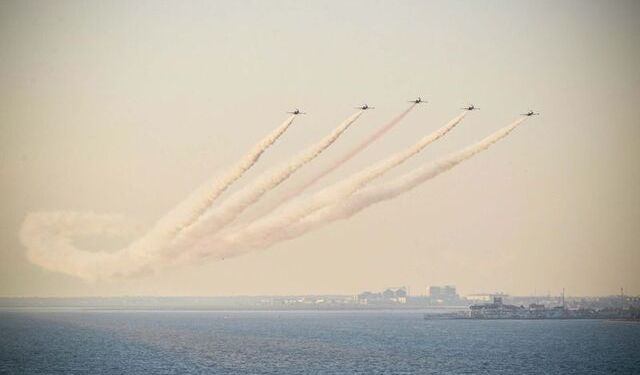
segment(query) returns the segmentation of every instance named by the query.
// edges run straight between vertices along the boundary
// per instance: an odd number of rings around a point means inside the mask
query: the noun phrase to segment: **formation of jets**
[[[478,110],[481,109],[472,104],[470,104],[465,107],[460,108],[468,111]],[[422,103],[427,103],[427,101],[422,99],[421,97],[417,97],[416,99],[408,101],[408,102],[417,104]],[[375,109],[375,107],[371,107],[367,104],[363,104],[362,106],[354,107],[357,109],[364,110]],[[522,113],[521,116],[531,116],[540,115],[540,113],[534,112],[530,110],[526,113]],[[306,114],[306,112],[302,112],[297,108],[292,111],[286,112],[295,115]]]

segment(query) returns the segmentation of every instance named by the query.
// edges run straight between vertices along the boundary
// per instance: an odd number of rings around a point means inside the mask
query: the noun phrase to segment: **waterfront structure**
[[[503,302],[502,296],[494,296],[493,302],[489,303],[471,305],[468,311],[440,314],[425,314],[425,319],[460,319],[493,320],[497,319],[514,320],[525,319],[529,320],[542,319],[614,319],[637,320],[640,316],[639,310],[633,309],[611,309],[607,308],[598,310],[587,308],[568,308],[564,305],[552,307],[547,307],[543,304],[532,303],[527,307],[520,305],[507,304]]]
[[[407,287],[399,287],[397,288],[387,288],[382,292],[378,293],[366,292],[362,293],[357,296],[357,302],[362,305],[375,304],[407,304]]]
[[[456,287],[452,285],[447,285],[443,286],[429,286],[429,301],[431,305],[459,305],[461,301],[461,297],[457,294]]]

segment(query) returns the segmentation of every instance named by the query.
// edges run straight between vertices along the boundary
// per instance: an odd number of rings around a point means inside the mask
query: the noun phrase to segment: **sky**
[[[503,291],[512,294],[559,294],[564,287],[568,295],[607,295],[624,291],[640,295],[640,126],[637,112],[640,107],[640,3],[633,1],[441,1],[330,1],[326,2],[190,1],[3,1],[0,8],[0,296],[234,295],[339,293],[346,294],[407,285],[415,295],[424,294],[429,285],[454,284],[462,294]],[[440,156],[459,149],[506,125],[530,108],[541,112],[491,149],[397,199],[376,205],[347,220],[336,222],[292,240],[236,258],[168,268],[150,276],[91,282],[43,269],[28,261],[18,235],[25,217],[31,212],[60,210],[120,213],[147,228],[205,181],[238,159],[257,141],[287,118],[285,112],[297,107],[307,111],[231,192],[329,132],[365,102],[373,105],[336,144],[263,200],[265,205],[313,174],[405,109],[418,94],[430,102],[415,109],[399,126],[318,185],[325,186],[411,144],[459,114],[461,106],[471,102],[481,107],[444,138],[381,180],[387,181]],[[90,251],[121,247],[130,239],[88,238],[77,240]]]

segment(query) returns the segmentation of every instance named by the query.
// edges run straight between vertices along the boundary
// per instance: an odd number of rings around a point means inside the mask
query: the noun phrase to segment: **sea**
[[[593,320],[484,321],[462,320],[424,320],[420,311],[228,311],[19,310],[0,312],[0,374],[582,374],[640,374],[640,322]]]

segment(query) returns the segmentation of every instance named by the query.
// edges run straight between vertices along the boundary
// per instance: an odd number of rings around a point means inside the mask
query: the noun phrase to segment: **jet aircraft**
[[[531,111],[529,111],[526,113],[520,114],[524,116],[529,116],[540,115],[540,113],[534,113],[534,112],[530,110]]]
[[[416,98],[418,99],[408,101],[408,102],[417,104],[422,103],[427,103],[427,101],[426,100],[422,100],[421,97]]]
[[[294,115],[305,114],[306,114],[305,112],[301,112],[297,107],[294,111],[286,112]]]

